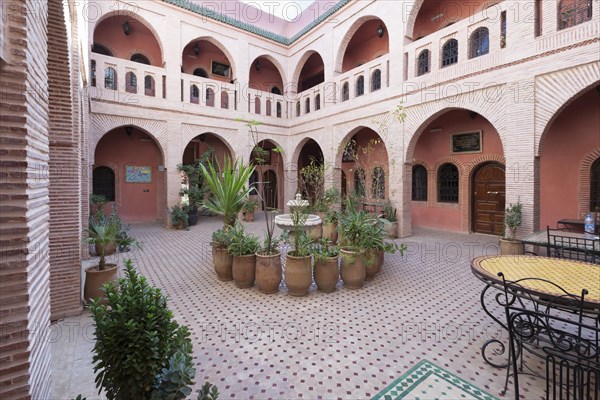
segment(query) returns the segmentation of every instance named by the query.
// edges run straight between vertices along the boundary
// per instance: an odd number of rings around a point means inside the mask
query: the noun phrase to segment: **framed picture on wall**
[[[125,182],[130,183],[151,183],[152,179],[152,170],[151,166],[133,166],[127,165],[125,172]]]
[[[464,132],[453,134],[451,136],[451,151],[453,154],[470,153],[478,153],[482,152],[482,131],[474,131],[470,132]]]
[[[211,68],[211,74],[226,77],[230,77],[230,65],[215,61],[212,61]]]

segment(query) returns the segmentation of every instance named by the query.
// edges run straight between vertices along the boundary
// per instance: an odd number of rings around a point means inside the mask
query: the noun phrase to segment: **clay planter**
[[[234,281],[237,287],[242,289],[251,288],[254,284],[255,278],[256,258],[256,254],[241,256],[233,256],[232,273]]]
[[[105,246],[105,254],[103,255],[108,256],[114,254],[117,246],[116,243],[110,243]],[[96,255],[100,255],[100,248],[102,245],[98,243],[96,243],[95,246],[95,251]]]
[[[286,259],[285,278],[285,282],[288,289],[288,294],[298,297],[304,296],[307,294],[308,290],[312,283],[312,273],[311,256],[299,257],[295,257],[288,254]]]
[[[323,236],[323,227],[322,223],[314,227],[309,230],[308,234],[311,239],[316,241],[321,239]]]
[[[226,248],[220,248],[213,245],[212,248],[213,263],[215,271],[219,280],[224,281],[229,281],[233,280],[232,269],[233,260],[233,256],[228,253]]]
[[[362,252],[352,251],[343,247],[340,251],[341,259],[341,277],[345,288],[352,289],[358,289],[362,287],[366,276],[366,269]]]
[[[281,254],[279,253],[272,255],[261,255],[257,253],[256,256],[256,272],[255,277],[257,286],[259,291],[265,294],[269,294],[276,293],[279,289],[282,277]]]
[[[102,304],[106,304],[106,299],[102,289],[103,285],[109,282],[116,282],[117,278],[118,266],[115,264],[110,264],[106,263],[103,271],[98,270],[98,264],[85,270],[86,279],[84,289],[84,299],[89,302],[90,299],[100,298]]]
[[[383,227],[386,232],[389,239],[393,239],[397,238],[397,222],[391,222],[386,220],[382,220],[383,224]]]
[[[248,222],[253,222],[254,220],[254,211],[245,211],[244,216],[245,221]]]
[[[321,226],[323,226],[323,237],[327,238],[334,246],[337,242],[338,236],[337,226],[337,223],[329,223],[325,224],[325,223]]]
[[[524,247],[522,242],[518,240],[500,239],[500,255],[524,255]]]
[[[314,277],[318,290],[322,292],[329,293],[335,291],[339,277],[338,256],[326,258],[315,263],[314,272]]]
[[[373,279],[376,273],[380,271],[379,258],[379,251],[376,249],[367,249],[364,254],[364,259],[363,261],[365,265],[366,269],[366,275],[365,280],[369,281]]]

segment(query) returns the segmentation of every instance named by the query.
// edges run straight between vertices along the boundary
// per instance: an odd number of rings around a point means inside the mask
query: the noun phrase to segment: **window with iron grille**
[[[117,89],[116,72],[113,68],[109,67],[105,69],[105,73],[104,86],[106,89],[115,90]]]
[[[151,75],[146,75],[144,80],[145,82],[144,87],[145,85],[145,95],[150,96],[154,96],[155,94],[155,90],[154,79]]]
[[[199,102],[199,90],[197,86],[196,85],[192,85],[190,88],[190,102],[193,103],[198,104]]]
[[[343,84],[342,91],[342,101],[346,101],[349,100],[349,84],[350,83],[346,82]]]
[[[377,90],[381,89],[381,72],[378,68],[373,72],[371,80],[371,91],[377,91]]]
[[[427,171],[425,167],[421,165],[414,165],[412,171],[412,201],[427,201]]]
[[[277,102],[276,111],[277,118],[281,118],[282,116],[282,106],[280,102]]]
[[[365,179],[366,181],[365,171],[361,168],[359,168],[355,170],[354,175],[354,187],[355,195],[359,197],[364,197],[366,193],[365,186]]]
[[[93,60],[91,62],[91,86],[95,87],[96,85],[96,62],[97,61]]]
[[[478,57],[489,53],[489,31],[486,27],[482,27],[475,30],[471,35],[470,43],[471,51],[470,58]]]
[[[385,199],[385,172],[382,167],[375,167],[372,172],[372,197],[375,199]]]
[[[221,108],[224,109],[228,109],[229,107],[229,96],[227,92],[226,91],[222,91],[221,94]]]
[[[458,63],[458,41],[455,39],[450,39],[444,44],[442,54],[442,67],[444,67]]]
[[[315,98],[315,111],[320,110],[320,96],[318,93]]]
[[[254,100],[255,110],[255,114],[261,114],[261,101],[260,97],[256,96]]]
[[[207,106],[214,107],[214,101],[215,95],[213,90],[209,88],[208,88],[205,93],[205,97],[206,103]]]
[[[506,47],[507,33],[507,16],[506,11],[502,11],[501,16],[501,40],[500,45],[501,49]]]
[[[457,167],[449,162],[441,166],[438,171],[438,202],[458,203],[459,195],[459,175]]]
[[[110,168],[105,166],[100,166],[93,169],[93,194],[99,195],[103,195],[109,201],[115,201],[115,175],[114,171]]]
[[[300,101],[297,101],[296,106],[296,114],[298,118],[301,114],[301,105]]]
[[[600,212],[600,157],[592,164],[590,175],[590,182],[591,186],[590,191],[590,211]]]
[[[364,94],[364,78],[362,75],[358,77],[356,81],[356,97],[361,96]]]
[[[305,101],[305,112],[306,114],[310,113],[311,109],[310,111],[310,98],[307,98]]]
[[[592,16],[592,0],[562,0],[559,4],[558,14],[559,30],[571,27],[591,20]]]
[[[137,76],[132,71],[126,73],[126,91],[130,93],[137,93]]]
[[[430,70],[430,52],[427,48],[419,53],[418,60],[417,76],[420,76],[425,74],[429,72]]]

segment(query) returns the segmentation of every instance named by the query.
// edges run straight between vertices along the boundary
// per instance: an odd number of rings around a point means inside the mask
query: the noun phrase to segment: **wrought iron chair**
[[[509,377],[513,377],[515,399],[519,399],[519,375],[535,373],[523,371],[523,354],[530,354],[538,357],[545,362],[546,399],[599,400],[600,392],[600,313],[596,304],[590,308],[590,302],[586,300],[587,290],[583,289],[579,296],[568,293],[559,286],[547,280],[535,278],[527,278],[516,281],[507,281],[500,272],[505,294],[496,300],[505,308],[506,322],[509,333],[509,365],[507,373],[507,386]],[[538,293],[534,293],[531,287],[544,288]],[[541,291],[558,294],[551,297]]]
[[[547,226],[548,244],[547,252],[549,257],[561,258],[582,261],[592,263],[600,264],[600,243],[597,239],[564,235],[565,231],[558,229],[552,229]]]

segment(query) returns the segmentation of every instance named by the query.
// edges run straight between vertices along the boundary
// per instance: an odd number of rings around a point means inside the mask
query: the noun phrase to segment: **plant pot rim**
[[[92,274],[103,273],[110,271],[112,271],[118,268],[118,265],[113,263],[107,263],[106,262],[105,267],[104,271],[99,269],[99,264],[96,264],[85,269],[85,272],[88,273]]]
[[[362,253],[366,250],[364,249],[352,246],[342,246],[340,249],[340,254],[341,252],[352,253]]]
[[[325,257],[319,260],[315,261],[315,265],[316,264],[324,262],[327,262],[336,261],[339,259],[339,255],[335,255],[337,256]]]
[[[303,256],[294,256],[288,253],[287,253],[286,257],[288,258],[297,259],[302,259],[311,258],[311,255]]]
[[[245,258],[256,257],[256,253],[252,253],[254,254],[240,255],[231,255],[234,257],[241,258]]]
[[[258,257],[265,258],[272,258],[279,257],[281,256],[281,252],[278,251],[276,254],[268,254],[270,255],[261,254],[258,252],[257,252],[254,254]]]

